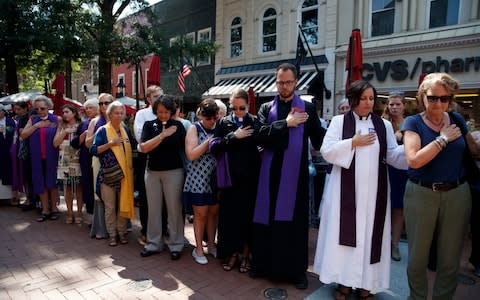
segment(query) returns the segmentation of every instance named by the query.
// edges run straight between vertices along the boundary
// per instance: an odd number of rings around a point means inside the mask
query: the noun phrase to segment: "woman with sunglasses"
[[[260,125],[256,117],[248,113],[248,93],[241,88],[233,92],[230,98],[230,104],[231,114],[220,120],[215,131],[215,138],[210,144],[210,149],[217,157],[217,172],[220,172],[220,158],[224,160],[223,164],[228,164],[229,175],[232,185],[220,189],[219,206],[218,239],[218,258],[224,259],[223,268],[226,272],[232,270],[239,261],[241,253],[241,262],[239,266],[239,271],[244,274],[250,270],[249,250],[251,226],[253,217],[253,208],[255,203],[260,163],[260,156],[256,144],[255,137]]]
[[[101,199],[101,195],[99,185],[97,185],[97,178],[100,166],[99,159],[93,155],[92,159],[93,181],[94,191],[96,196],[94,202],[92,224],[91,226],[90,237],[98,239],[106,239],[108,236],[105,220],[105,207],[103,202]],[[88,127],[84,145],[88,148],[92,146],[95,134],[99,128],[105,125],[108,119],[107,112],[108,105],[113,102],[113,95],[106,93],[101,93],[98,97],[99,115],[91,120]]]
[[[215,236],[217,223],[218,205],[215,195],[215,189],[212,178],[214,174],[216,166],[216,160],[209,150],[209,141],[213,138],[215,125],[217,121],[219,108],[213,99],[205,99],[199,104],[198,116],[200,120],[188,129],[185,141],[185,152],[187,159],[191,161],[187,168],[187,173],[183,190],[184,204],[193,206],[194,218],[193,223],[196,246],[191,253],[195,261],[200,264],[207,264],[208,260],[204,254],[202,242],[206,230],[208,238],[208,248],[209,254],[216,256]]]
[[[32,104],[36,112],[27,123],[20,136],[23,140],[29,138],[30,153],[32,170],[33,191],[34,195],[39,195],[42,206],[42,214],[36,221],[42,222],[48,219],[55,220],[59,219],[59,213],[57,208],[58,192],[56,181],[58,158],[59,153],[58,149],[53,146],[53,140],[57,130],[58,122],[58,117],[48,112],[53,108],[53,102],[47,97],[42,95],[35,98]]]
[[[457,285],[457,276],[462,248],[471,209],[471,198],[469,186],[465,178],[463,155],[467,146],[476,153],[476,148],[469,142],[473,140],[461,115],[457,113],[447,113],[449,105],[459,87],[458,82],[446,73],[433,73],[426,76],[419,88],[417,98],[425,109],[423,112],[406,118],[403,125],[405,153],[409,168],[407,172],[409,179],[407,183],[404,198],[404,212],[408,242],[409,255],[407,271],[411,299],[426,299],[428,291],[427,268],[430,247],[435,233],[437,242],[437,271],[433,288],[433,299],[452,299]],[[462,139],[462,132],[467,134]]]
[[[83,202],[82,191],[80,183],[80,178],[81,174],[79,158],[79,151],[71,146],[70,144],[73,139],[78,127],[81,123],[81,119],[77,108],[71,105],[65,105],[61,108],[62,114],[62,120],[60,124],[57,128],[57,131],[53,141],[55,147],[59,149],[60,153],[57,170],[57,178],[64,188],[64,196],[67,208],[67,214],[65,222],[69,225],[73,223],[78,224],[82,224],[82,216]],[[73,210],[73,200],[75,196],[77,207],[77,213],[74,219]]]

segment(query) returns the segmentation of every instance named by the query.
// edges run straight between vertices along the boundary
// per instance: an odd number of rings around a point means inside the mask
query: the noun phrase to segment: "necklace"
[[[444,123],[443,121],[443,117],[442,115],[442,119],[441,121],[436,123],[431,120],[426,113],[424,115],[426,120],[427,120],[432,124],[437,127],[442,127]]]

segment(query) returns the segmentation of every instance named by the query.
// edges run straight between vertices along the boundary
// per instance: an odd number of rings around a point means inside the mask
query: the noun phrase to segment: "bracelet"
[[[443,148],[439,141],[435,140],[433,141],[434,143],[440,151],[444,149]]]
[[[444,136],[438,136],[435,140],[436,144],[437,142],[439,146],[440,144],[441,149],[445,148],[447,145],[447,141]]]
[[[441,138],[445,143],[446,144],[450,143],[449,142],[448,138],[444,135],[442,134],[438,137]]]

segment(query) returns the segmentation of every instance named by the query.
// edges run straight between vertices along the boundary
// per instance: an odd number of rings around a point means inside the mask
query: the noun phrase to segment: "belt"
[[[463,177],[455,181],[447,182],[438,182],[434,183],[413,179],[410,178],[409,180],[414,183],[419,185],[430,189],[435,192],[440,191],[448,191],[457,187],[462,184],[466,181],[466,177]]]

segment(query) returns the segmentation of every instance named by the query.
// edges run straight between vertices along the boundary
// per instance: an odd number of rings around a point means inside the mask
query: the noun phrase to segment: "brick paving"
[[[138,223],[134,221],[134,231],[128,235],[129,244],[109,247],[106,240],[97,240],[89,238],[87,225],[64,224],[64,213],[58,221],[36,222],[37,212],[23,212],[18,208],[0,205],[0,299],[167,299],[265,299],[264,292],[267,288],[278,288],[285,289],[289,299],[331,299],[330,286],[322,286],[315,274],[308,272],[309,286],[308,290],[297,290],[289,282],[279,282],[262,279],[253,279],[235,270],[228,272],[223,271],[219,261],[209,257],[209,264],[204,266],[196,264],[191,257],[192,246],[185,247],[180,260],[171,261],[168,251],[142,259],[139,254],[142,247],[135,242],[139,232]],[[460,300],[480,299],[480,284],[478,278],[474,285],[459,284],[455,299]],[[471,267],[467,261],[469,246],[467,241],[461,266],[461,274],[468,279],[475,279],[471,274]],[[310,268],[312,263],[318,230],[312,229],[310,233]],[[192,225],[186,223],[186,236],[190,243],[194,241]],[[389,299],[403,299],[397,296]],[[380,295],[378,299],[388,299]],[[399,279],[392,277],[392,282]]]
[[[180,260],[171,261],[168,251],[146,258],[140,257],[139,253],[142,248],[136,241],[139,232],[138,223],[134,222],[134,231],[128,234],[129,244],[109,247],[106,240],[97,240],[89,238],[87,225],[64,224],[65,214],[57,221],[36,222],[37,212],[23,212],[18,208],[0,205],[0,299],[230,299],[265,299],[263,294],[265,289],[273,287],[286,289],[289,299],[303,299],[322,285],[314,274],[309,273],[309,288],[305,290],[297,290],[289,282],[274,282],[264,279],[252,279],[236,270],[227,273],[222,269],[219,261],[209,256],[209,264],[203,266],[196,264],[191,256],[192,246],[185,247]],[[192,225],[186,223],[186,236],[190,243],[194,241]],[[316,230],[311,234],[313,242],[316,238]]]

